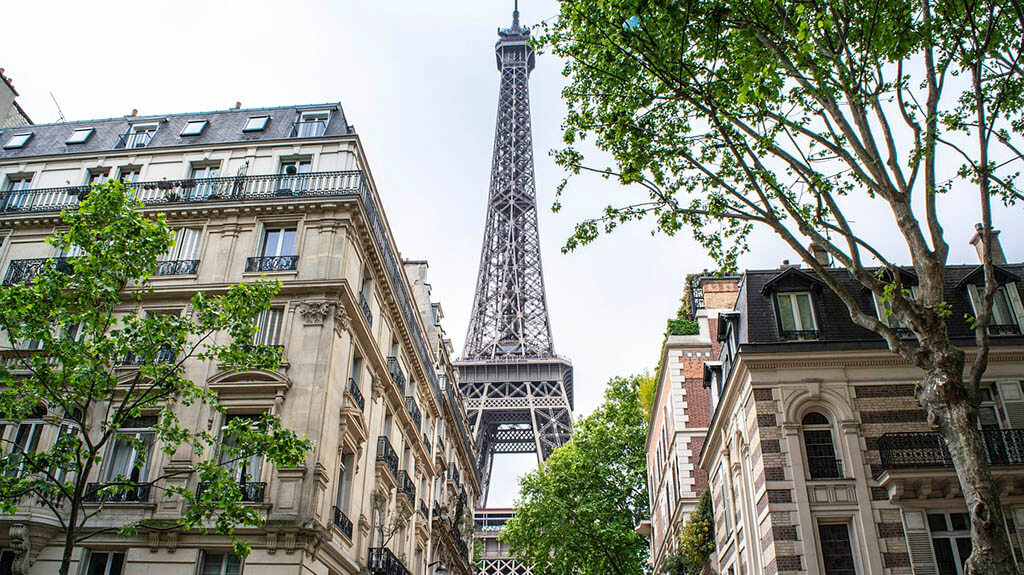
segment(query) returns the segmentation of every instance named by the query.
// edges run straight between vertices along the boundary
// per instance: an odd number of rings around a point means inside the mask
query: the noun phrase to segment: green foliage
[[[646,480],[646,424],[642,416],[638,395],[643,375],[627,378],[616,378],[609,381],[604,403],[589,416],[579,421],[571,441],[557,450],[536,470],[523,477],[515,518],[505,525],[502,535],[516,558],[533,565],[536,575],[629,575],[646,573],[648,546],[645,538],[634,532],[635,523],[648,515],[648,498]]]
[[[695,321],[683,318],[684,319],[671,319],[667,321],[667,333],[672,336],[699,335],[699,324]]]
[[[161,213],[150,217],[119,181],[94,186],[78,208],[60,214],[66,231],[56,233],[47,241],[62,251],[81,250],[64,266],[51,259],[39,274],[25,283],[0,287],[0,329],[7,338],[9,360],[0,369],[0,420],[16,425],[45,409],[47,425],[63,428],[53,445],[39,444],[34,450],[6,444],[0,457],[0,509],[11,514],[31,499],[45,504],[66,535],[67,551],[88,534],[83,500],[88,482],[95,482],[104,466],[103,457],[117,441],[138,451],[133,472],[110,478],[96,495],[103,499],[147,486],[156,497],[182,497],[188,502],[178,524],[184,529],[211,529],[231,535],[236,525],[256,526],[264,521],[257,509],[242,503],[238,481],[227,465],[260,456],[281,467],[301,464],[311,443],[283,427],[278,417],[233,418],[224,433],[236,440],[218,445],[219,437],[195,426],[195,413],[205,405],[215,412],[224,412],[215,394],[188,379],[184,366],[187,360],[215,361],[225,369],[275,369],[280,361],[275,348],[252,344],[257,312],[268,309],[279,284],[265,281],[232,286],[220,295],[195,294],[188,314],[140,314],[158,258],[173,245],[173,234]],[[145,416],[154,418],[155,450],[189,460],[191,469],[171,472],[149,468],[148,477],[136,477],[147,461],[147,443],[118,430]],[[124,536],[139,532],[140,522],[116,526]],[[208,485],[200,494],[187,487],[194,478]],[[66,552],[60,573],[67,573],[71,557]],[[249,547],[238,539],[235,547],[243,556]],[[36,341],[37,352],[24,349],[27,341]]]
[[[657,382],[656,377],[651,375],[646,371],[642,375],[638,376],[639,380],[638,393],[638,401],[640,405],[642,416],[645,422],[649,422],[650,417],[655,395],[657,390]]]
[[[663,561],[662,568],[662,573],[669,575],[700,575],[710,556],[715,551],[713,510],[710,490],[705,488],[700,497],[694,510],[689,516],[679,535],[678,542],[678,548]]]

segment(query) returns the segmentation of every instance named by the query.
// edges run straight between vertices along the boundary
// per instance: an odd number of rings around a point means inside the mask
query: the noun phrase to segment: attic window
[[[32,138],[33,134],[32,132],[13,135],[3,146],[6,149],[14,149],[21,148]]]
[[[83,128],[75,129],[66,141],[65,143],[69,145],[85,143],[92,135],[95,130],[91,127]]]
[[[208,120],[202,120],[188,121],[180,134],[182,136],[196,136],[202,134],[202,133],[208,124]]]
[[[778,313],[782,337],[788,340],[797,340],[818,339],[819,336],[812,307],[812,295],[808,292],[783,292],[776,295]]]
[[[248,118],[248,119],[242,131],[245,132],[255,132],[264,130],[270,117],[268,116],[256,116]]]

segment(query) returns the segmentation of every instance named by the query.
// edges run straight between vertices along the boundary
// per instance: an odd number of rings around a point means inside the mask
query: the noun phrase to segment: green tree
[[[648,516],[648,497],[646,477],[646,427],[637,398],[642,376],[611,379],[605,394],[605,401],[592,414],[578,422],[571,441],[555,451],[540,467],[523,478],[515,517],[505,525],[501,536],[517,559],[533,565],[533,572],[538,575],[628,575],[644,573],[647,568],[648,547],[646,539],[634,532],[635,523]]]
[[[22,505],[43,505],[66,536],[59,574],[67,575],[74,546],[100,533],[116,530],[125,535],[169,526],[141,521],[104,529],[89,521],[103,510],[104,501],[128,500],[151,491],[161,497],[184,497],[187,509],[173,528],[209,530],[231,535],[236,525],[256,526],[263,521],[257,509],[243,504],[235,463],[260,455],[279,466],[300,465],[311,443],[282,427],[278,417],[232,418],[223,433],[235,441],[222,442],[208,431],[183,425],[179,417],[206,405],[223,413],[214,394],[186,378],[186,361],[214,361],[229,370],[276,369],[280,358],[275,348],[252,344],[257,313],[268,308],[279,285],[266,281],[232,286],[217,297],[198,292],[192,299],[188,315],[136,313],[150,290],[149,277],[155,272],[158,258],[173,245],[173,235],[162,214],[148,215],[120,182],[113,181],[94,187],[77,208],[60,214],[65,228],[48,239],[55,249],[80,255],[64,260],[49,259],[36,275],[23,283],[0,287],[0,327],[7,339],[7,360],[0,368],[0,419],[19,427],[0,454],[0,511],[13,514]],[[192,460],[188,469],[180,471],[149,470],[147,477],[142,472],[151,449]],[[90,489],[102,469],[110,473],[112,461],[103,461],[115,445],[135,452],[134,464]],[[142,419],[154,428],[154,440],[118,431]],[[59,431],[52,445],[39,444],[37,420]],[[184,480],[195,477],[206,487],[197,494]],[[239,538],[234,544],[239,555],[248,554],[247,543]]]
[[[555,157],[572,175],[590,171],[632,185],[642,196],[580,223],[564,249],[571,250],[626,222],[650,216],[667,235],[688,228],[726,273],[734,269],[755,225],[780,237],[843,300],[854,323],[880,335],[892,351],[923,370],[917,396],[933,428],[943,433],[971,516],[973,549],[968,572],[1007,575],[1014,572],[998,489],[992,478],[977,425],[978,389],[989,358],[993,298],[999,288],[992,260],[991,202],[1012,203],[1024,197],[1017,186],[1024,125],[1024,69],[1021,64],[1023,10],[1015,3],[997,0],[963,3],[944,0],[841,1],[739,0],[562,0],[560,16],[547,24],[539,43],[565,60],[567,114],[563,147]],[[940,195],[955,188],[960,210],[974,201],[980,215],[985,288],[973,319],[977,340],[969,347],[952,343],[945,325],[950,312],[945,297],[948,246],[938,206]],[[856,297],[811,252],[817,245],[864,288],[885,302],[894,318],[880,318],[858,306]],[[588,166],[576,144],[588,137],[614,160],[614,168]],[[915,296],[902,282],[897,264],[909,254],[918,287]],[[904,340],[890,319],[911,330],[917,342]],[[849,217],[853,207],[881,217]]]
[[[645,422],[649,422],[650,417],[655,395],[657,390],[657,381],[655,377],[646,372],[639,377],[638,396],[638,401],[641,409],[641,413]]]
[[[679,535],[678,542],[679,546],[675,553],[666,558],[662,571],[669,575],[699,575],[706,565],[711,554],[715,551],[713,507],[709,488],[704,488],[693,511],[688,517]]]

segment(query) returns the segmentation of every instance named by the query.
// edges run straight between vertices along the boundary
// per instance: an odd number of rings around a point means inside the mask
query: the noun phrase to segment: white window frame
[[[890,302],[883,302],[879,295],[872,292],[873,300],[877,318],[881,321],[886,323],[889,327],[894,329],[901,328],[907,328],[902,321],[901,322],[895,314],[886,314],[892,309]],[[917,301],[920,296],[920,290],[919,286],[914,285],[908,287],[910,294],[910,299]]]
[[[110,179],[110,168],[97,167],[88,169],[86,175],[86,185],[101,184]]]
[[[83,565],[82,574],[86,575],[90,573],[93,556],[102,554],[107,555],[107,560],[105,568],[102,575],[122,575],[124,572],[124,568],[127,561],[127,553],[124,551],[98,550],[93,550],[89,549],[86,557],[82,564]],[[115,555],[122,555],[121,567],[118,572],[112,572],[111,569],[113,563],[110,559]]]
[[[241,132],[259,132],[264,130],[269,122],[270,116],[268,115],[261,115],[259,116],[254,116],[248,117],[246,123]]]
[[[131,149],[148,147],[159,128],[159,122],[139,122],[130,126],[125,138],[125,148]]]
[[[183,227],[175,230],[174,244],[167,253],[160,257],[160,261],[199,260],[200,246],[202,239],[202,228],[194,227]]]
[[[137,183],[141,176],[141,167],[137,166],[120,166],[118,169],[118,179],[126,183]],[[134,176],[132,177],[125,178],[126,176]]]
[[[284,308],[275,306],[260,312],[256,319],[257,330],[255,334],[253,343],[257,345],[281,345],[283,333]]]
[[[793,316],[795,331],[818,331],[815,308],[814,310],[814,295],[809,291],[788,291],[786,292],[776,292],[776,305],[779,317],[779,325],[780,331],[786,332],[782,318],[783,311],[780,299],[785,298],[789,300]],[[808,297],[808,305],[810,312],[810,326],[804,325],[806,318],[803,318],[799,310],[798,299],[799,295]]]
[[[33,132],[24,132],[22,133],[14,134],[3,146],[4,149],[18,149],[22,148],[30,141],[34,134]]]
[[[1000,285],[995,296],[1000,296],[1000,291],[1004,295],[1009,312],[1014,317],[1006,318],[1000,318],[1001,312],[998,312],[995,300],[993,301],[992,312],[989,323],[991,325],[1017,325],[1020,332],[1024,335],[1024,307],[1017,286],[1013,281]],[[977,318],[984,293],[984,285],[967,284],[967,286],[971,308]],[[1004,324],[999,320],[1010,321]]]
[[[265,225],[263,231],[260,243],[260,257],[285,257],[298,255],[298,239],[299,237],[297,225],[284,224],[282,225]],[[280,253],[284,245],[284,239],[288,231],[294,232],[294,237],[292,253],[288,254]],[[272,253],[268,248],[268,235],[273,232],[279,232],[276,244],[273,248]]]
[[[263,481],[263,470],[266,460],[262,455],[257,455],[250,458],[247,464],[248,478],[240,475],[243,468],[242,461],[238,461],[231,463],[235,481],[244,481],[256,483]],[[264,414],[260,413],[252,414],[250,413],[230,413],[224,415],[218,439],[218,445],[227,445],[227,440],[225,434],[230,420],[234,418],[246,418],[257,419]],[[225,453],[222,449],[218,449],[217,459],[219,464],[224,465],[227,463],[221,459]]]
[[[307,110],[300,113],[295,138],[321,137],[325,134],[332,117],[332,110]],[[308,126],[313,126],[316,133],[310,134],[304,129]],[[320,131],[320,126],[319,122],[322,122],[322,131]]]
[[[138,483],[146,483],[153,460],[153,454],[155,450],[156,434],[152,427],[122,427],[116,431],[108,452],[102,475],[103,481],[108,482],[114,480],[118,475],[112,475],[118,447],[118,436],[133,436],[137,439],[146,439],[142,436],[148,436],[148,442],[147,451],[143,465],[139,470]],[[127,448],[131,449],[128,468],[129,477],[139,457],[138,450],[128,444]]]
[[[847,528],[848,541],[854,565],[854,573],[862,573],[862,564],[858,552],[857,537],[854,525],[853,518],[849,516],[835,517],[824,516],[822,517],[817,517],[815,523],[815,536],[818,560],[819,562],[819,572],[823,575],[825,575],[824,552],[822,548],[821,534],[820,529],[822,525],[843,525]]]
[[[46,423],[44,419],[40,417],[31,417],[19,422],[14,427],[15,431],[11,441],[11,445],[9,455],[13,455],[16,451],[22,454],[33,454],[38,450],[42,435],[45,430]],[[18,437],[23,426],[28,428],[25,445],[18,445]],[[19,463],[17,470],[12,475],[16,477],[21,477],[25,471],[23,458]]]
[[[91,127],[81,128],[74,129],[72,133],[65,142],[66,145],[71,145],[82,144],[88,141],[95,132],[95,128]]]
[[[234,575],[227,571],[228,565],[227,558],[232,555],[238,559],[238,569],[237,574],[242,575],[244,568],[244,559],[236,556],[229,551],[217,552],[212,552],[205,550],[201,550],[200,559],[197,565],[196,575],[203,575],[206,570],[206,562],[208,557],[213,556],[223,557],[217,575]]]
[[[971,542],[971,533],[969,520],[971,516],[966,509],[961,510],[924,509],[925,523],[929,536],[929,542],[932,546],[933,559],[935,563],[936,571],[938,573],[938,559],[934,544],[934,540],[939,538],[949,540],[951,548],[959,559],[959,549],[956,543],[957,539],[966,539]],[[951,514],[962,514],[966,516],[968,520],[968,528],[965,530],[955,530],[941,531],[938,538],[930,523],[929,515],[944,515],[947,527],[952,527]],[[955,563],[956,575],[965,575],[962,563],[967,557],[963,557],[960,563]]]
[[[185,137],[197,136],[202,135],[209,123],[209,121],[205,119],[199,120],[188,120],[179,135]]]

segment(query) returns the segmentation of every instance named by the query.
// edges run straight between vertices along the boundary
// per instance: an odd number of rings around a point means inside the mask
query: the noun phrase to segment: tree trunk
[[[966,564],[966,575],[1017,575],[1007,534],[998,489],[991,473],[985,446],[978,428],[976,400],[969,395],[963,379],[965,356],[963,351],[948,345],[933,352],[931,365],[919,390],[918,398],[928,415],[929,423],[940,430],[952,459],[969,513],[972,533],[973,551]]]

